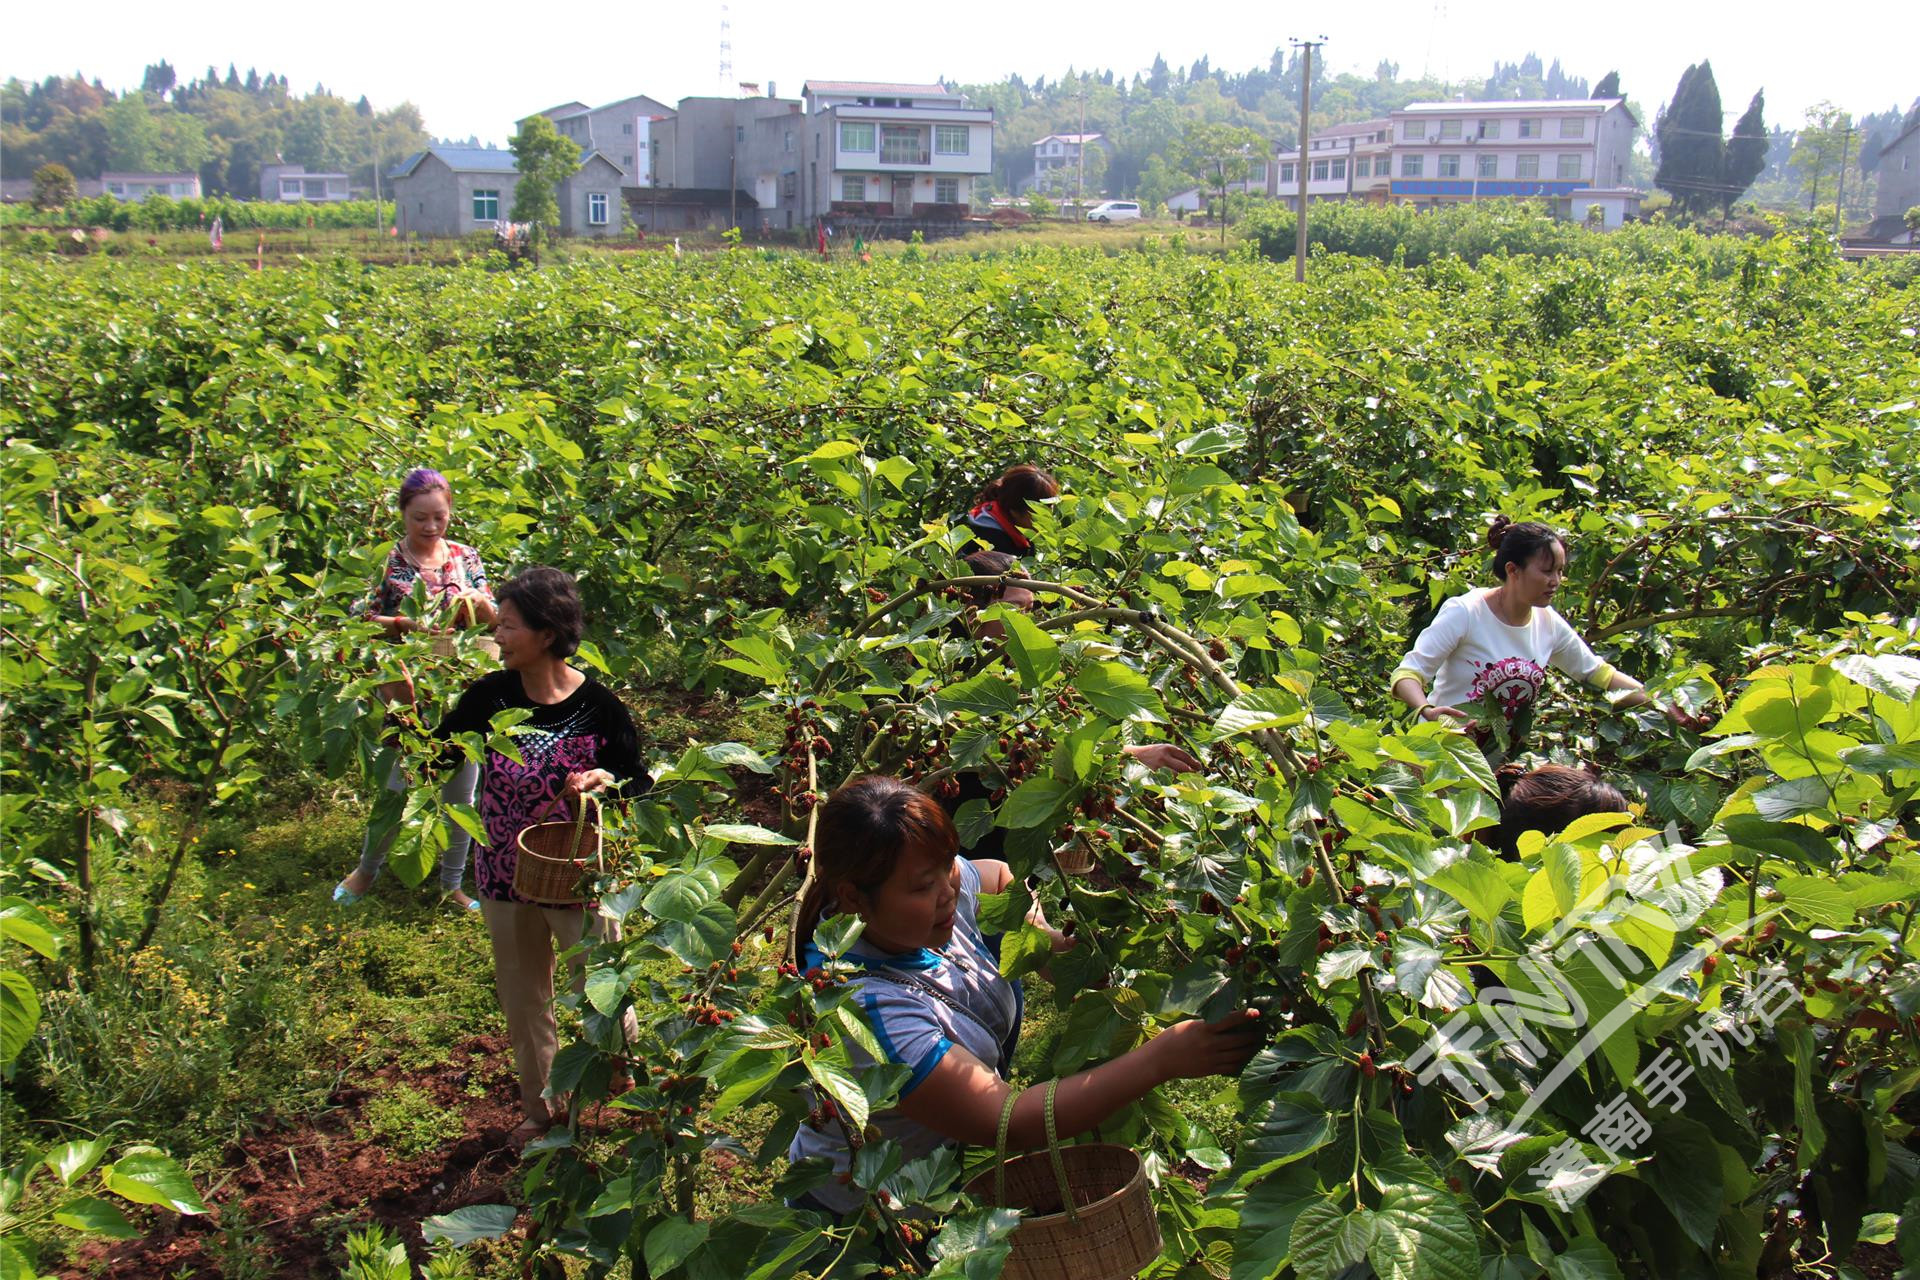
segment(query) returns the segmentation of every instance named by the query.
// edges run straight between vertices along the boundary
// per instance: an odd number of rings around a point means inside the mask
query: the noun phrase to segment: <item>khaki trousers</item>
[[[579,943],[587,932],[619,938],[618,926],[583,908],[560,908],[482,899],[481,908],[492,943],[497,995],[506,1018],[519,1079],[524,1116],[544,1125],[553,1113],[545,1096],[559,1033],[554,1014],[554,973],[556,956]],[[572,990],[584,990],[584,954],[570,960]],[[638,1040],[637,1022],[630,1010],[624,1023],[628,1043]]]

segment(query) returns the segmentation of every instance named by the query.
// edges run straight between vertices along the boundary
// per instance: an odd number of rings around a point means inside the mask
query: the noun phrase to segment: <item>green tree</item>
[[[1799,177],[1800,190],[1806,194],[1808,210],[1817,207],[1823,177],[1830,175],[1837,181],[1841,167],[1845,162],[1852,121],[1850,115],[1834,106],[1829,100],[1808,108],[1803,126],[1796,136],[1788,167]]]
[[[579,146],[571,139],[559,135],[549,118],[536,114],[523,123],[509,143],[520,175],[510,216],[514,221],[534,224],[537,231],[559,221],[556,188],[579,168]]]
[[[46,210],[63,207],[77,198],[77,184],[73,174],[63,165],[53,162],[48,162],[37,169],[33,176],[33,202],[36,208]]]
[[[1265,137],[1254,129],[1222,123],[1195,123],[1182,134],[1176,154],[1181,167],[1194,174],[1219,195],[1222,216],[1221,237],[1224,243],[1228,218],[1227,193],[1229,188],[1246,180],[1254,158],[1265,154],[1267,146]]]
[[[112,169],[127,171],[152,171],[158,167],[159,128],[142,94],[130,93],[110,104],[103,113],[107,137],[107,166]]]
[[[1673,97],[1656,122],[1655,134],[1659,152],[1655,183],[1671,193],[1684,213],[1697,216],[1719,205],[1725,147],[1722,129],[1721,101],[1709,60],[1688,67],[1682,74]]]
[[[1592,94],[1593,99],[1607,99],[1624,97],[1621,89],[1619,71],[1608,71],[1594,87]]]
[[[1728,211],[1765,169],[1770,141],[1763,117],[1764,90],[1755,93],[1748,107],[1737,122],[1726,148],[1722,173],[1721,203],[1723,211]]]

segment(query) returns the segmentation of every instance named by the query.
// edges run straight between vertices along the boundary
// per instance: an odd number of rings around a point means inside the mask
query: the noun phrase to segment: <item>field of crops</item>
[[[857,1065],[872,1036],[842,989],[775,975],[813,797],[855,772],[1008,774],[1002,799],[961,812],[962,834],[1005,828],[1014,887],[986,902],[1010,976],[1042,968],[1046,939],[1021,920],[1036,899],[1081,940],[1031,983],[1019,1072],[1032,1082],[1080,1070],[1183,1018],[1261,1004],[1272,1038],[1242,1076],[1149,1096],[1100,1133],[1146,1154],[1165,1253],[1148,1274],[1263,1280],[1882,1275],[1920,1264],[1920,969],[1912,929],[1920,883],[1920,292],[1890,270],[1842,266],[1825,239],[1717,240],[1643,227],[1578,256],[1315,260],[1311,285],[1250,256],[1050,251],[827,264],[752,252],[563,264],[540,271],[0,259],[5,574],[0,1053],[7,1064],[0,1241],[8,1277],[180,1248],[175,1210],[221,1223],[192,1256],[218,1275],[297,1274],[294,1239],[337,1241],[378,1215],[362,1203],[266,1224],[247,1199],[305,1178],[295,1160],[246,1173],[249,1134],[388,1087],[498,1017],[471,937],[407,905],[311,927],[383,771],[375,685],[405,659],[442,703],[485,663],[382,642],[353,613],[395,532],[393,484],[416,464],[452,478],[457,536],[506,573],[548,563],[579,575],[590,621],[584,658],[636,711],[657,787],[623,817],[602,899],[626,938],[596,947],[554,1085],[608,1098],[625,1009],[640,1011],[639,1083],[472,1196],[448,1194],[395,1234],[436,1274],[746,1276],[999,1273],[1014,1219],[958,1197],[959,1152],[903,1165],[889,1142],[867,1143],[852,1172],[871,1209],[840,1224],[785,1205],[809,1173],[784,1167],[788,1138],[828,1107],[857,1133],[904,1074]],[[1562,685],[1534,728],[1539,757],[1598,764],[1637,806],[1632,824],[1585,822],[1506,861],[1474,837],[1498,820],[1495,778],[1468,738],[1407,719],[1385,688],[1397,659],[1443,598],[1488,580],[1483,531],[1496,512],[1565,529],[1572,562],[1559,609],[1613,664],[1707,720],[1699,734]],[[1049,467],[1065,491],[1037,520],[1036,609],[981,632],[957,591],[948,520],[986,480],[1023,460]],[[430,785],[409,802],[394,868],[418,883],[444,840]],[[1123,768],[1121,744],[1178,742],[1207,762],[1203,779]],[[357,1235],[352,1275],[409,1274]],[[1092,848],[1094,873],[1062,872],[1063,844]],[[419,971],[429,1000],[402,1002],[393,975]],[[1545,956],[1578,998],[1555,1007]]]

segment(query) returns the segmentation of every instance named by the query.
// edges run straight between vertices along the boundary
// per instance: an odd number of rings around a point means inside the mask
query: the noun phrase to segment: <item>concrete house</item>
[[[624,224],[623,188],[627,185],[627,173],[602,152],[595,150],[584,154],[575,173],[558,186],[555,195],[560,208],[559,231],[569,236],[608,237],[620,235]]]
[[[1608,228],[1637,213],[1643,193],[1627,186],[1625,177],[1633,138],[1640,124],[1621,99],[1414,103],[1392,113],[1390,199],[1424,208],[1489,198],[1545,197],[1560,217],[1585,221],[1592,209]]]
[[[1906,117],[1902,132],[1880,151],[1876,173],[1878,183],[1873,221],[1865,237],[1870,241],[1889,244],[1916,244],[1916,238],[1905,228],[1904,217],[1906,210],[1920,205],[1920,107]]]
[[[161,173],[103,172],[99,180],[102,192],[123,201],[140,202],[153,195],[163,195],[173,199],[200,198],[203,192],[198,172]]]
[[[1386,118],[1329,127],[1315,134],[1308,143],[1308,202],[1332,200],[1385,200],[1388,186],[1391,123]],[[1298,203],[1298,167],[1302,160],[1297,149],[1276,153],[1266,194],[1283,202],[1290,210]]]
[[[407,158],[388,173],[395,207],[395,224],[400,232],[436,236],[460,236],[493,229],[495,222],[508,219],[519,177],[513,153],[504,149],[436,144]]]
[[[592,109],[577,100],[535,113],[553,120],[557,132],[577,142],[583,157],[596,150],[626,175],[626,186],[648,186],[653,182],[654,156],[659,148],[654,126],[674,115],[673,108],[646,95],[634,95]]]
[[[309,172],[300,164],[277,163],[260,167],[259,199],[272,202],[306,202],[311,203],[344,201],[350,198],[348,174],[342,173],[323,173]]]
[[[944,85],[810,80],[803,89],[808,124],[799,189],[799,212],[804,219],[832,215],[878,219],[957,221],[971,210],[974,183],[991,171],[994,115]]]
[[[1033,174],[1021,184],[1023,190],[1040,189],[1066,189],[1056,185],[1064,182],[1070,186],[1079,172],[1083,154],[1088,148],[1100,150],[1111,158],[1112,146],[1101,133],[1075,133],[1071,134],[1050,134],[1033,143]]]

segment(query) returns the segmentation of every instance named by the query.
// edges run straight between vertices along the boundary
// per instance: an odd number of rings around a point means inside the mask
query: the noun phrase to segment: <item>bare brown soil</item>
[[[110,1244],[90,1243],[58,1275],[65,1277],[111,1276],[118,1280],[167,1280],[178,1275],[222,1276],[220,1215],[240,1205],[261,1242],[255,1255],[271,1275],[293,1278],[337,1276],[346,1232],[380,1222],[405,1242],[418,1263],[426,1256],[420,1220],[469,1205],[516,1202],[518,1155],[507,1139],[521,1118],[509,1047],[504,1036],[482,1036],[458,1045],[444,1064],[413,1072],[387,1067],[373,1083],[337,1091],[327,1112],[288,1123],[268,1122],[232,1150],[223,1171],[201,1180],[214,1213],[202,1218],[155,1213],[151,1229],[140,1239]],[[413,1159],[399,1159],[371,1134],[362,1111],[369,1098],[406,1083],[464,1118],[466,1131],[458,1140]]]

